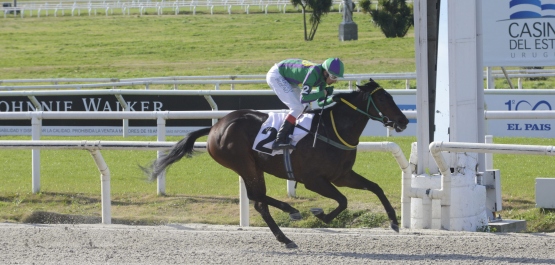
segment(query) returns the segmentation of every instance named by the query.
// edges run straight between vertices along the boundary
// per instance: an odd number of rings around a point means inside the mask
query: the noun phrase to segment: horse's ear
[[[363,91],[372,91],[377,88],[381,86],[371,78],[370,77],[369,82],[368,82],[361,86],[359,86],[357,85],[358,88]]]
[[[371,78],[370,78],[368,83],[366,85],[372,90],[376,89],[377,88],[381,86]]]

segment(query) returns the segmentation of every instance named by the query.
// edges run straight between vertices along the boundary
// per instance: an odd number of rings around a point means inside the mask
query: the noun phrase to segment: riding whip
[[[327,94],[326,97],[324,99],[324,104],[322,106],[321,110],[317,127],[315,133],[314,137],[313,148],[314,148],[316,143],[318,132],[322,117],[323,111],[327,102]]]

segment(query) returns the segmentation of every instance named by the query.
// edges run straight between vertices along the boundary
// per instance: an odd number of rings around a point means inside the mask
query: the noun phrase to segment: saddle
[[[283,154],[283,150],[272,150],[272,144],[276,138],[279,128],[287,115],[287,113],[278,113],[270,112],[268,115],[268,119],[263,123],[255,139],[252,149],[256,151],[268,154],[273,156]],[[303,130],[296,127],[292,135],[291,144],[294,146],[303,138],[307,135],[310,129],[314,115],[315,114],[305,113],[297,120],[297,126],[301,126],[307,130]],[[293,150],[289,150],[290,154]]]

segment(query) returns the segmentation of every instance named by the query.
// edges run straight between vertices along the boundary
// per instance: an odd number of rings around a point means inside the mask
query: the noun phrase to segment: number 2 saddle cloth
[[[253,150],[265,153],[274,156],[274,155],[283,154],[283,150],[272,150],[272,145],[275,139],[276,139],[277,133],[288,113],[278,113],[270,112],[268,118],[262,125],[254,141]],[[311,125],[314,114],[304,113],[297,121],[297,125],[299,125],[309,130],[310,130]],[[292,138],[292,145],[294,146],[304,137],[308,134],[308,132],[297,127],[296,127],[293,133]]]

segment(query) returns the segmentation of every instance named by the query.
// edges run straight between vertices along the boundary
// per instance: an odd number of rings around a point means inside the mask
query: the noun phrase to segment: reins
[[[335,122],[334,120],[333,111],[330,111],[330,115],[332,124],[332,127],[335,133],[337,138],[339,139],[341,143],[348,147],[353,148],[353,149],[356,148],[356,145],[354,146],[347,143],[339,134],[336,128]]]
[[[343,98],[341,98],[341,102],[342,102],[353,109],[354,110],[359,112],[365,115],[371,119],[379,121],[383,123],[383,122],[385,118],[381,113],[381,112],[377,107],[375,103],[372,98],[372,95],[376,92],[383,89],[382,87],[378,87],[371,92],[369,94],[368,100],[367,107],[366,111],[364,111],[355,106],[354,105]],[[373,116],[369,114],[370,104],[371,103],[372,103],[372,105],[376,111],[377,111],[380,116],[380,117]]]
[[[341,102],[342,102],[353,109],[354,110],[359,112],[365,115],[371,119],[379,121],[383,123],[385,118],[381,113],[374,102],[372,98],[372,95],[379,90],[383,90],[383,88],[382,87],[378,87],[371,92],[369,93],[367,107],[366,112],[360,109],[348,101],[343,98],[341,98]],[[334,131],[336,136],[342,144],[350,148],[355,149],[357,145],[351,145],[346,142],[339,134],[336,127],[335,122],[335,120],[333,114],[333,110],[331,110],[330,113],[330,118],[332,123],[332,127]],[[376,117],[369,114],[370,104],[371,103],[374,108],[378,113],[381,117]]]
[[[382,115],[373,100],[372,95],[379,90],[383,90],[383,87],[379,87],[374,90],[370,92],[368,98],[367,111],[365,112],[343,98],[341,98],[341,102],[345,104],[355,110],[363,114],[371,119],[381,121],[383,124],[383,120],[387,118]],[[330,110],[330,117],[332,124],[333,129],[337,138],[338,138],[341,143],[336,142],[320,134],[315,134],[315,139],[316,138],[325,142],[333,146],[343,150],[356,150],[356,145],[351,145],[346,142],[338,133],[333,114],[333,110]],[[375,110],[379,113],[380,117],[373,116],[368,113],[370,108],[370,102]],[[307,129],[297,123],[296,127],[301,129],[311,134],[314,134]]]

